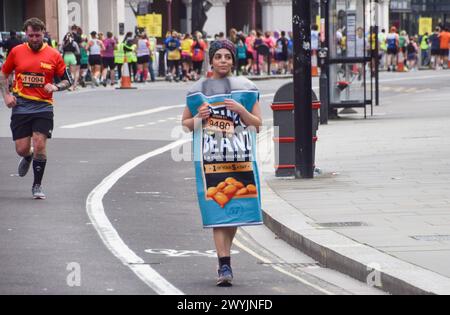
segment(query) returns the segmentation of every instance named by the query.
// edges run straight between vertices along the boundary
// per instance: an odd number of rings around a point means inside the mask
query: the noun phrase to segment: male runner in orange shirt
[[[69,73],[59,52],[44,43],[45,24],[37,18],[31,18],[25,22],[24,29],[28,42],[14,48],[9,54],[0,74],[0,89],[6,106],[12,109],[11,124],[12,135],[16,145],[16,153],[22,157],[18,171],[20,177],[24,177],[27,173],[32,161],[34,173],[34,180],[32,191],[33,199],[45,199],[46,197],[42,190],[41,184],[47,160],[46,147],[47,139],[51,138],[53,127],[53,92],[64,90],[71,86],[72,80]],[[15,70],[15,81],[12,95],[8,86],[8,78]],[[52,84],[55,77],[60,78],[60,83]]]

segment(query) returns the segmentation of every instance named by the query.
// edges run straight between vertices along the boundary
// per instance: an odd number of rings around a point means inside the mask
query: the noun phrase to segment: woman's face
[[[233,59],[232,55],[230,51],[226,49],[220,49],[215,53],[212,64],[214,72],[217,76],[222,77],[226,76],[231,72],[233,65]]]

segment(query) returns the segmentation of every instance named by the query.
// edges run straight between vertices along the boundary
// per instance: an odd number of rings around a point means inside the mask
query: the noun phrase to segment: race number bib
[[[221,118],[216,118],[212,116],[208,119],[207,123],[206,128],[208,131],[217,132],[223,132],[231,134],[235,133],[234,132],[234,124],[232,120],[225,119]]]
[[[43,88],[45,85],[45,75],[41,73],[40,73],[25,72],[21,74],[21,80],[24,87],[31,88]]]

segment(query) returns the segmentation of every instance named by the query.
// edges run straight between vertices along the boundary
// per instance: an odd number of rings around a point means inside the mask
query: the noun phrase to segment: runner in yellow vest
[[[132,32],[128,32],[125,37],[123,44],[125,55],[126,61],[128,64],[131,78],[134,78],[137,72],[137,59],[136,50],[137,46],[133,37],[133,33]]]
[[[120,81],[122,74],[122,67],[125,61],[124,43],[119,43],[116,47],[116,48],[114,52],[114,60],[118,70],[118,78]]]
[[[429,66],[430,62],[429,57],[429,51],[428,53],[429,47],[429,40],[428,33],[425,33],[422,37],[420,45],[421,53],[421,60],[422,66]]]

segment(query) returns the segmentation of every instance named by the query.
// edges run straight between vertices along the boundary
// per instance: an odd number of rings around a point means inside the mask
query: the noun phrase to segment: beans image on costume
[[[219,192],[213,197],[215,201],[219,204],[221,208],[225,208],[223,207],[230,201],[228,197],[224,194],[225,193]]]
[[[237,180],[231,177],[227,178],[225,181],[228,185],[233,184],[236,182],[237,182]]]
[[[238,181],[237,180],[234,184],[234,185],[238,190],[241,189],[245,187],[244,184]]]
[[[217,191],[218,193],[219,191],[217,187],[212,187],[208,189],[207,193],[207,197],[209,198],[213,198],[216,193],[217,195]]]
[[[242,196],[247,195],[249,191],[248,190],[247,188],[243,188],[239,190],[236,194],[236,196]]]
[[[228,199],[232,199],[235,194],[238,190],[236,186],[232,184],[228,185],[223,191],[224,195],[225,194],[230,198]]]
[[[257,189],[255,185],[249,185],[246,187],[250,195],[251,194],[255,194],[257,193]]]
[[[223,191],[227,185],[227,184],[226,182],[222,182],[218,184],[217,188],[219,191]]]

